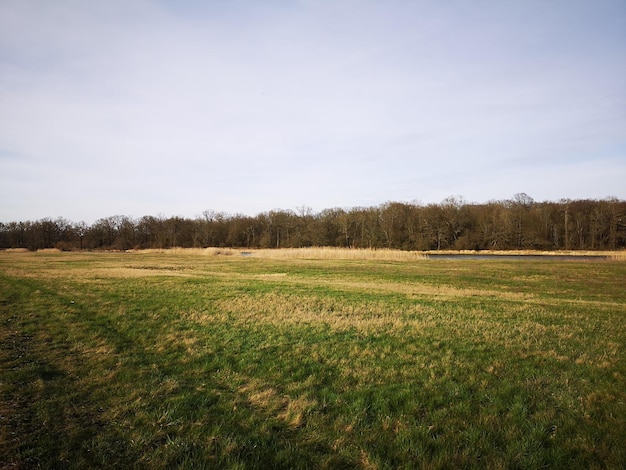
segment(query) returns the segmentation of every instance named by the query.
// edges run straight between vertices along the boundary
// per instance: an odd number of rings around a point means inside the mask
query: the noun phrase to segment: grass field
[[[208,257],[198,252],[136,253],[0,253],[0,468],[366,468],[623,468],[626,464],[626,262],[618,261],[434,260],[388,256],[265,257],[213,250]]]

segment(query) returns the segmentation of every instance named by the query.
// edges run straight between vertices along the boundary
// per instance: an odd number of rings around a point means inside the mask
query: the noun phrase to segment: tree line
[[[271,248],[321,246],[361,248],[387,248],[409,250],[469,249],[474,250],[496,249],[579,250],[612,250],[626,248],[626,201],[613,198],[598,200],[566,200],[537,202],[522,192],[507,200],[490,201],[486,203],[468,203],[461,198],[449,197],[439,203],[423,205],[418,203],[390,202],[374,207],[334,208],[315,213],[307,206],[292,210],[275,210],[250,216],[208,210],[196,218],[146,216],[139,218],[118,215],[100,219],[90,225],[83,222],[74,223],[63,218],[18,222],[0,223],[0,248],[25,248],[31,250],[54,248],[65,250],[118,250],[181,247]]]

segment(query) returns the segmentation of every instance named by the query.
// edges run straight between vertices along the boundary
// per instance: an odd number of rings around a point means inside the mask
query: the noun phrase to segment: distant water
[[[534,260],[565,261],[605,261],[610,258],[606,256],[578,255],[529,255],[523,254],[517,255],[483,254],[443,254],[429,253],[426,255],[428,259],[449,260]]]

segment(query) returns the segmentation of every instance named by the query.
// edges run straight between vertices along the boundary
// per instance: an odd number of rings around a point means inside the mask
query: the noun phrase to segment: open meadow
[[[416,468],[625,468],[626,458],[626,262],[599,260],[439,260],[382,250],[358,257],[353,250],[297,252],[213,250],[123,253],[44,253],[0,252],[0,468],[352,468],[375,469]]]

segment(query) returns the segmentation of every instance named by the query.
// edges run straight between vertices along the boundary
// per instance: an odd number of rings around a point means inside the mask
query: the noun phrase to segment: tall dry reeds
[[[619,252],[613,252],[608,255],[608,258],[613,261],[626,261],[626,251],[621,251]]]
[[[336,259],[359,260],[409,261],[425,259],[428,258],[423,254],[418,252],[387,249],[358,249],[331,247],[308,247],[303,248],[264,249],[252,250],[247,252],[250,256],[266,258],[281,259],[312,259],[331,260]]]
[[[427,256],[420,252],[385,249],[359,249],[328,247],[289,248],[273,249],[239,249],[211,247],[207,248],[179,248],[159,249],[129,250],[127,252],[152,254],[156,253],[163,254],[174,254],[204,256],[230,256],[234,255],[276,259],[310,259],[331,260],[335,259],[405,261],[427,259]]]
[[[163,249],[126,250],[128,252],[152,254],[156,253],[163,254],[191,255],[200,256],[248,256],[261,258],[278,259],[360,260],[407,261],[411,261],[428,259],[429,252],[408,251],[389,249],[367,249],[328,247],[287,248],[273,249],[243,249],[212,247],[204,248],[185,248],[176,247]],[[507,250],[483,250],[479,251],[467,250],[441,250],[433,253],[442,254],[469,255],[473,254],[490,255],[503,255],[590,256],[596,256],[615,261],[626,261],[626,251],[593,251],[573,250],[567,251]]]

